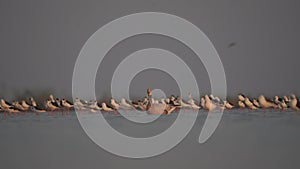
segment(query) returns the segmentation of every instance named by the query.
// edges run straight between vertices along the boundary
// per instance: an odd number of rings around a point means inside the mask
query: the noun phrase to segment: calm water
[[[4,118],[2,113],[0,116],[0,166],[5,169],[14,168],[23,168],[27,169],[40,168],[46,169],[55,168],[87,169],[100,168],[123,168],[127,169],[144,168],[168,168],[177,169],[187,168],[191,169],[208,168],[220,168],[224,169],[241,168],[268,168],[272,169],[293,168],[300,168],[300,117],[293,112],[269,112],[265,114],[261,112],[252,112],[235,110],[228,112],[224,112],[221,122],[213,136],[204,144],[198,144],[198,138],[207,114],[200,110],[196,123],[191,131],[188,135],[181,143],[171,150],[161,155],[152,158],[142,159],[129,159],[116,156],[105,151],[99,147],[89,139],[82,129],[74,112],[68,115],[54,115],[42,114],[38,116],[32,113]],[[168,116],[162,116],[157,120],[149,124],[143,125],[129,122],[120,115],[116,115],[103,113],[107,120],[115,129],[130,136],[143,137],[155,135],[163,131],[169,127],[176,118],[176,114]],[[86,114],[86,118],[93,118],[98,115]],[[186,118],[190,118],[192,112],[186,112]]]

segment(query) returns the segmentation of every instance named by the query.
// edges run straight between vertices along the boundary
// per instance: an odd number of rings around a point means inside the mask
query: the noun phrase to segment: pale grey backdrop
[[[149,0],[145,1],[135,0],[79,1],[75,0],[65,1],[15,1],[1,0],[0,5],[0,54],[1,58],[0,63],[0,97],[12,98],[17,92],[22,93],[25,89],[38,91],[50,89],[59,96],[71,96],[71,88],[73,67],[78,54],[86,40],[98,29],[110,21],[131,13],[149,11],[170,13],[188,20],[198,26],[210,39],[219,53],[227,75],[228,95],[234,95],[242,91],[255,97],[258,93],[275,94],[286,94],[290,92],[299,93],[299,66],[300,12],[300,1],[266,0],[262,1],[208,0],[189,0],[185,1],[173,0]],[[130,38],[122,42],[113,48],[99,69],[96,83],[98,97],[108,97],[110,79],[114,69],[122,58],[137,50],[150,47],[160,47],[172,51],[184,59],[191,67],[198,79],[202,93],[209,92],[208,76],[202,64],[187,47],[175,40],[161,36],[153,35],[144,35]],[[131,96],[141,96],[145,94],[144,90],[148,87],[165,89],[167,94],[176,93],[176,86],[169,76],[157,70],[149,70],[138,75],[131,84]]]

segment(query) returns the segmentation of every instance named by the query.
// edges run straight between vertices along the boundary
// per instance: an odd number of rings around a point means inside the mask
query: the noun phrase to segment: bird
[[[298,111],[299,111],[300,107],[299,109],[299,103],[297,97],[296,98],[295,94],[291,94],[291,97],[290,106],[293,110]]]
[[[229,43],[227,47],[229,48],[233,47],[237,45],[237,42],[232,42],[230,43]]]
[[[274,103],[278,105],[280,103],[279,98],[281,101],[281,97],[280,99],[277,95],[275,96],[274,97]]]
[[[16,109],[13,107],[7,107],[3,108],[2,106],[2,108],[4,111],[5,117],[6,115],[6,113],[12,114],[13,112],[14,114],[20,112],[20,110]]]
[[[147,107],[148,101],[144,103],[143,101],[139,100],[136,102],[131,102],[132,104],[135,108],[136,109],[142,111],[146,111]]]
[[[191,107],[193,110],[198,110],[202,108],[194,102],[196,101],[192,100],[194,101],[190,101],[189,103]]]
[[[27,111],[29,109],[24,108],[18,101],[13,101],[12,104],[15,108],[23,112]]]
[[[183,108],[191,108],[191,105],[190,105],[186,103],[182,100],[181,96],[180,95],[177,99],[182,109]]]
[[[232,104],[226,100],[224,100],[224,104],[226,109],[230,109],[234,108],[233,104]]]
[[[33,97],[30,97],[29,100],[31,104],[31,106],[36,107],[37,107],[37,104]]]
[[[166,98],[165,100],[166,104],[170,104],[170,98]]]
[[[130,104],[126,102],[125,98],[122,98],[120,103],[120,107],[123,109],[134,109],[134,107]]]
[[[211,101],[208,95],[205,95],[205,108],[209,111],[211,111],[217,108],[217,107],[212,101],[212,99]]]
[[[146,107],[147,112],[150,114],[171,114],[176,108],[175,106],[171,106],[167,104],[159,103],[153,103],[152,95],[152,91],[149,87],[147,90],[147,93],[149,101]]]
[[[48,99],[46,102],[45,106],[46,110],[51,111],[49,112],[53,112],[59,110],[59,107],[58,107],[54,105],[53,104],[51,100],[52,99]]]
[[[58,107],[62,106],[60,105],[60,101],[59,98],[54,99],[54,97],[51,93],[49,97],[51,103],[53,103],[51,104],[57,107]]]
[[[205,106],[205,98],[203,97],[201,97],[200,102],[200,104],[203,109],[207,109]]]
[[[44,110],[44,108],[37,104],[37,102],[33,99],[35,98],[31,97],[29,99],[31,103],[31,106],[35,108],[35,110],[38,110],[36,111],[35,111],[38,115],[39,111],[44,112],[46,112],[46,110]]]
[[[61,105],[63,108],[64,109],[68,111],[70,111],[70,108],[71,110],[74,106],[74,105],[65,99],[62,99],[61,101]]]
[[[102,110],[102,108],[98,106],[98,102],[95,100],[96,101],[92,101],[89,105],[88,107],[92,110],[91,111],[97,110],[95,111],[100,110]]]
[[[258,97],[258,99],[259,103],[262,108],[263,108],[264,112],[266,112],[266,109],[269,108],[278,108],[278,106],[272,102],[266,99],[265,96],[261,95]]]
[[[170,101],[169,105],[176,106],[174,107],[181,108],[181,106],[179,102],[178,101],[179,96],[177,99],[172,95],[170,98]]]
[[[118,110],[120,107],[120,105],[112,98],[110,101],[110,103],[114,110]]]
[[[102,104],[102,109],[106,112],[111,112],[115,111],[115,110],[107,106],[105,102],[102,102],[101,106]]]
[[[1,108],[6,109],[8,109],[12,107],[10,103],[9,103],[3,99],[1,99]]]
[[[284,102],[288,104],[290,101],[290,100],[287,96],[283,96],[283,100],[286,101]]]
[[[43,109],[39,109],[33,106],[29,106],[31,107],[29,109],[33,112],[34,112],[38,115],[40,114],[38,113],[43,113],[47,111]]]
[[[257,108],[261,108],[260,104],[259,103],[256,99],[253,99],[253,106],[254,104]]]
[[[80,111],[86,110],[86,108],[84,104],[83,104],[79,98],[76,98],[74,104],[74,108],[77,110],[82,110]]]
[[[22,100],[21,103],[22,107],[26,109],[26,111],[29,110],[30,106],[25,100]]]
[[[252,111],[253,110],[257,110],[258,108],[252,103],[248,97],[246,97],[245,100],[245,102],[244,102],[247,107]]]
[[[53,102],[51,101],[52,104],[60,108],[62,107],[61,101],[58,97],[57,99],[56,97],[55,102]]]
[[[241,94],[238,94],[238,100],[244,102],[245,100],[245,95]]]
[[[279,104],[280,111],[281,110],[287,110],[288,109],[288,105],[286,103],[284,99],[282,99]]]
[[[4,111],[4,117],[5,115],[5,118],[7,113],[11,114],[14,113],[18,113],[19,111],[20,110],[16,109],[9,103],[3,99],[1,99],[0,104],[1,109]]]
[[[201,107],[195,103],[195,101],[192,97],[191,93],[189,93],[189,100],[187,102],[194,111],[201,109]]]
[[[246,107],[243,101],[239,100],[238,103],[238,104],[240,108],[240,109],[244,109]]]

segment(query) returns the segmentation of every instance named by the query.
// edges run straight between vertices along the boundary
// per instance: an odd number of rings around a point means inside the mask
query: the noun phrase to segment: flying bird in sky
[[[229,43],[227,47],[229,48],[233,47],[237,45],[237,42],[232,42],[230,43]]]

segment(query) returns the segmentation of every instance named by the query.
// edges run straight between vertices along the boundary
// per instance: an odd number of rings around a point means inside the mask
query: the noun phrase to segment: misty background
[[[60,97],[71,97],[72,75],[75,62],[83,45],[92,34],[107,23],[122,16],[138,12],[163,12],[179,16],[191,22],[200,28],[208,37],[215,47],[223,63],[227,79],[228,95],[235,96],[239,91],[251,96],[256,96],[261,93],[268,95],[296,93],[300,95],[298,73],[300,69],[299,65],[300,13],[300,1],[285,1],[281,0],[247,1],[225,0],[221,1],[213,0],[189,0],[185,1],[173,0],[149,0],[145,1],[135,0],[79,1],[75,0],[53,1],[15,1],[1,0],[0,5],[0,19],[1,23],[0,32],[0,70],[1,74],[0,83],[0,97],[11,99],[41,95],[47,95],[51,92]],[[197,79],[201,94],[210,93],[210,85],[208,75],[202,63],[188,47],[176,40],[164,36],[147,34],[132,37],[124,40],[111,49],[99,67],[96,82],[97,98],[109,98],[110,82],[114,69],[124,58],[133,52],[142,49],[155,47],[169,50],[183,59],[191,68]],[[161,88],[168,95],[178,93],[178,87],[173,79],[167,74],[158,70],[152,69],[139,73],[132,82],[130,88],[130,96],[135,97],[146,96],[145,88]]]

